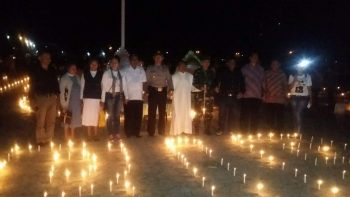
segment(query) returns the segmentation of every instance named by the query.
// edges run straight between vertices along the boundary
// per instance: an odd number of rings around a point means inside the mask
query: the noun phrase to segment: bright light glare
[[[299,63],[296,65],[300,68],[306,68],[307,67],[312,63],[311,60],[307,59],[303,58],[305,59],[301,59]]]

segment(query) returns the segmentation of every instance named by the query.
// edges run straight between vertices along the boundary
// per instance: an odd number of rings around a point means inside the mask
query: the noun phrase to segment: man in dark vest
[[[82,125],[87,128],[88,138],[89,140],[93,139],[98,141],[98,124],[100,108],[103,107],[100,105],[102,89],[101,88],[101,82],[103,73],[99,69],[99,63],[98,59],[91,59],[89,62],[89,69],[85,70],[81,80],[81,97],[83,106],[82,119]]]

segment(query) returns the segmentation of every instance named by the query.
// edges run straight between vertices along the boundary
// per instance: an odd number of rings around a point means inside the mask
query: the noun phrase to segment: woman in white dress
[[[192,120],[190,112],[191,112],[191,94],[193,78],[193,75],[187,72],[186,71],[186,64],[184,61],[180,61],[177,66],[177,71],[172,77],[174,87],[173,100],[173,109],[171,126],[170,133],[172,135],[188,134],[192,134]]]
[[[81,79],[81,98],[83,106],[82,115],[82,125],[87,128],[88,138],[90,140],[95,139],[93,140],[98,140],[98,127],[99,113],[101,109],[101,103],[100,105],[101,97],[101,82],[103,74],[99,69],[99,63],[98,59],[91,59],[89,62],[89,69],[85,70],[83,75]]]

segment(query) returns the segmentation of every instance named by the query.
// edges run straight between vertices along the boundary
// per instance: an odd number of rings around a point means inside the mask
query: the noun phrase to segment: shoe
[[[222,131],[217,131],[216,134],[218,136],[220,136],[224,134]]]
[[[115,134],[117,135],[114,135],[114,140],[118,141],[121,140],[121,136],[119,134]]]

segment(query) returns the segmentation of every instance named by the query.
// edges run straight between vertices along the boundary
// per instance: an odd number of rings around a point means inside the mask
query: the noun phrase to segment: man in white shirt
[[[140,132],[143,113],[143,90],[144,86],[147,81],[145,72],[140,63],[139,59],[137,55],[134,54],[130,56],[130,66],[125,70],[124,75],[124,82],[125,80],[123,91],[124,89],[125,103],[125,108],[124,112],[125,116],[125,132],[127,137],[135,136],[136,137],[141,137]]]
[[[123,79],[120,69],[119,71],[120,65],[120,60],[118,56],[114,56],[116,57],[111,58],[109,62],[110,68],[105,71],[102,78],[102,83],[101,81],[102,86],[101,105],[105,106],[106,111],[108,114],[107,124],[106,124],[109,135],[109,140],[113,141],[120,139],[120,113],[121,103],[123,88]]]

